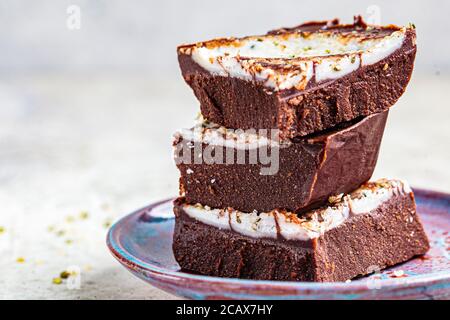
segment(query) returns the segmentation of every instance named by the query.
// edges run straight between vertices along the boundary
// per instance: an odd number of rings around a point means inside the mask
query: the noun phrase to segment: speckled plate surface
[[[181,272],[179,266],[172,255],[172,235],[174,224],[171,199],[153,204],[123,218],[110,229],[107,238],[107,245],[116,259],[136,276],[156,287],[178,296],[195,299],[450,299],[450,226],[450,194],[415,189],[417,207],[431,244],[431,249],[426,255],[373,275],[346,283],[320,283],[263,281],[232,279],[204,276]]]

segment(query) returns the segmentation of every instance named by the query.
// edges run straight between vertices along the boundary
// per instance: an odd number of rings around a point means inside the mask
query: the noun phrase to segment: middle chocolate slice
[[[203,121],[193,128],[179,131],[175,136],[175,160],[181,173],[180,184],[180,195],[185,196],[186,202],[217,208],[225,208],[229,207],[246,212],[258,211],[262,212],[278,209],[300,212],[325,203],[332,196],[353,191],[363,183],[369,180],[375,167],[387,117],[388,111],[369,116],[322,133],[287,141],[279,141],[277,130],[232,130]]]

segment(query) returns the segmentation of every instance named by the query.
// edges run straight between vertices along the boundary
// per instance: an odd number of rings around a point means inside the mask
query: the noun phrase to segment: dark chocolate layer
[[[352,125],[343,128],[307,138],[297,139],[286,147],[275,147],[279,153],[279,171],[273,175],[261,175],[261,169],[269,166],[260,162],[256,164],[205,164],[189,164],[181,163],[177,165],[181,173],[180,184],[180,193],[185,196],[188,203],[194,204],[199,203],[215,208],[224,208],[229,207],[246,212],[257,211],[261,212],[282,209],[298,212],[326,203],[329,196],[351,192],[370,179],[376,164],[380,145],[388,113],[387,111],[365,118]],[[188,150],[190,159],[197,159],[196,149],[184,147],[191,141],[179,137],[175,142],[176,147]],[[237,150],[215,145],[214,149],[222,149],[222,155],[230,151],[237,158]],[[203,143],[201,147],[202,151],[211,146]],[[249,150],[245,150],[245,158],[249,160]]]

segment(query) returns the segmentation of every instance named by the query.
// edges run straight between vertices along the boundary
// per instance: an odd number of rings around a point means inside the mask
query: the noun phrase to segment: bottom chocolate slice
[[[323,282],[328,281],[343,281],[400,263],[427,252],[429,248],[428,240],[416,212],[413,193],[406,183],[398,180],[384,180],[368,183],[350,194],[332,199],[330,205],[309,212],[301,216],[283,211],[243,213],[232,209],[212,209],[206,206],[186,204],[182,197],[175,201],[174,210],[176,218],[173,246],[175,258],[183,269],[211,276],[274,280],[309,281]]]

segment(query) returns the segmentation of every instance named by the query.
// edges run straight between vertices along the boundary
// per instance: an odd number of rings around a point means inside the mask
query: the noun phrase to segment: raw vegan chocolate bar
[[[330,196],[351,192],[370,179],[376,164],[380,145],[389,110],[385,112],[369,116],[337,129],[304,138],[281,142],[256,134],[228,130],[224,128],[203,123],[196,127],[176,133],[174,142],[176,163],[181,173],[180,184],[180,195],[185,197],[187,203],[195,204],[199,203],[215,208],[224,208],[229,207],[246,212],[282,209],[298,212],[326,203]],[[215,155],[214,162],[206,159],[205,155]],[[241,154],[241,163],[237,160]],[[264,158],[265,153],[271,156]]]
[[[262,36],[217,39],[178,47],[178,57],[183,76],[201,103],[202,114],[208,120],[229,128],[279,128],[282,139],[306,135],[333,127],[340,123],[386,110],[394,104],[404,92],[412,73],[416,51],[416,35],[414,27],[380,26],[367,25],[357,16],[353,25],[342,25],[336,20],[325,22],[311,22],[293,28],[276,30]]]
[[[372,183],[368,183],[350,194],[333,200],[329,205],[309,212],[302,216],[279,210],[262,213],[245,213],[231,209],[212,209],[206,206],[187,204],[182,197],[177,199],[174,204],[176,219],[173,247],[175,258],[183,269],[206,275],[237,278],[323,282],[328,281],[343,281],[400,263],[427,252],[429,244],[416,212],[414,196],[411,190],[405,183],[398,180],[382,180]]]

